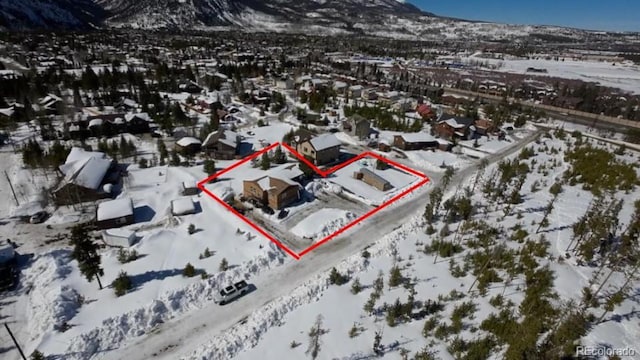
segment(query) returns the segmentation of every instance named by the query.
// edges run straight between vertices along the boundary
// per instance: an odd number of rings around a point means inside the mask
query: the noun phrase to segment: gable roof
[[[435,137],[434,137],[427,133],[423,132],[418,132],[416,133],[408,133],[399,135],[395,135],[404,139],[405,142],[412,143],[432,142],[436,141]]]
[[[106,157],[104,153],[98,152],[90,152],[78,147],[74,147],[69,154],[65,163],[58,168],[66,176],[61,183],[60,187],[70,183],[90,189],[97,190],[111,165],[112,161]]]
[[[235,132],[229,130],[223,129],[219,130],[211,133],[207,136],[202,144],[205,147],[212,145],[218,142],[222,143],[231,147],[237,147],[239,135]]]
[[[316,151],[320,151],[337,146],[341,146],[341,143],[335,135],[331,134],[322,134],[322,135],[312,138],[309,141],[310,143]]]
[[[96,220],[101,221],[115,219],[122,217],[129,216],[133,215],[133,204],[130,198],[115,199],[117,200],[106,201],[98,204],[96,215]]]

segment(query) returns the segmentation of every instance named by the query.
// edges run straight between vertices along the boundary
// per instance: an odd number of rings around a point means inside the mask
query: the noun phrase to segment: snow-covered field
[[[617,88],[637,94],[640,93],[640,66],[627,62],[616,63],[597,61],[584,61],[568,59],[560,61],[541,59],[509,59],[501,60],[487,59],[480,57],[471,56],[462,60],[465,61],[471,60],[485,62],[499,66],[497,71],[521,74],[527,74],[527,68],[546,69],[548,73],[536,75],[582,80],[586,82],[596,82],[602,85]]]

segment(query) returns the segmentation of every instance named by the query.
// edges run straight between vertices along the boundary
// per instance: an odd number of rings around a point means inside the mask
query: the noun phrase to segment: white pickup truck
[[[215,303],[222,305],[224,305],[247,293],[248,291],[248,284],[243,280],[231,285],[226,287],[215,294],[214,299]]]

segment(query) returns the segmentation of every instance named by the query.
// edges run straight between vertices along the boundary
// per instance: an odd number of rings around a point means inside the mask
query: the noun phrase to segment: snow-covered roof
[[[125,114],[125,121],[128,122],[129,122],[135,118],[139,118],[140,119],[148,122],[152,122],[152,120],[148,114],[149,113],[143,112],[139,113],[131,113]]]
[[[333,89],[338,89],[347,87],[347,83],[340,81],[335,81],[333,87],[335,88]]]
[[[103,202],[99,204],[98,203],[96,221],[101,221],[115,219],[127,216],[133,215],[133,204],[131,198],[122,198],[119,199]]]
[[[94,190],[98,189],[112,163],[102,152],[89,152],[82,149],[74,147],[69,154],[65,163],[59,167],[60,171],[66,176],[60,186],[70,183],[83,187]]]
[[[314,149],[318,151],[324,150],[332,147],[341,146],[341,143],[335,135],[331,134],[323,134],[313,138],[309,140]]]
[[[88,127],[101,126],[103,124],[103,120],[98,118],[99,119],[93,119],[89,122]]]
[[[11,117],[14,113],[15,112],[13,108],[3,108],[5,109],[0,109],[0,114],[4,115],[8,117]]]
[[[261,189],[266,190],[271,189],[270,180],[268,176],[264,176],[256,180]]]
[[[194,179],[193,181],[184,181],[182,184],[183,188],[186,189],[193,188],[197,188],[197,183]]]
[[[186,147],[192,145],[201,145],[201,141],[196,138],[192,137],[184,137],[182,138],[176,142],[176,144],[182,147]]]
[[[136,236],[136,235],[135,231],[130,230],[122,228],[115,228],[113,229],[108,229],[103,231],[103,235],[107,236],[112,237],[126,238],[129,239]]]
[[[65,165],[78,161],[82,160],[86,160],[90,158],[101,158],[103,159],[107,157],[104,153],[100,152],[87,151],[79,147],[72,147],[72,148],[65,162]]]
[[[435,137],[434,137],[427,133],[423,132],[419,132],[415,133],[408,133],[400,135],[406,142],[414,143],[425,142],[432,142],[436,141]]]
[[[446,120],[443,122],[450,126],[457,129],[466,127],[464,126],[466,125],[458,123],[455,118],[450,118]]]
[[[191,198],[185,197],[174,200],[171,202],[172,212],[173,215],[182,215],[191,214],[195,213],[196,209],[195,205]]]
[[[269,175],[275,178],[282,179],[282,180],[291,184],[298,184],[290,180],[299,177],[304,174],[303,173],[298,166],[290,164],[285,164],[273,169],[269,173]]]

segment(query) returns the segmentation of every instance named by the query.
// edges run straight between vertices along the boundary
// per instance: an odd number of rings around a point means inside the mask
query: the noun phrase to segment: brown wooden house
[[[243,181],[243,196],[248,199],[252,199],[275,210],[281,209],[300,199],[300,184],[285,178],[278,178],[266,175],[262,177],[254,180],[247,180]]]

